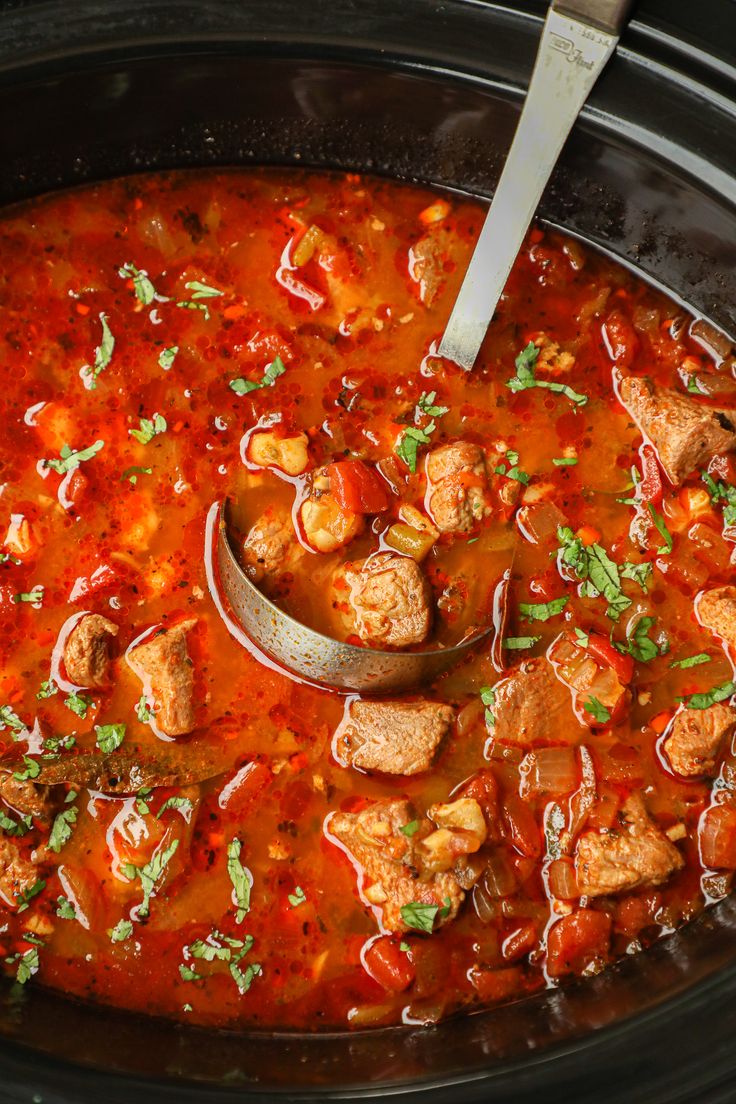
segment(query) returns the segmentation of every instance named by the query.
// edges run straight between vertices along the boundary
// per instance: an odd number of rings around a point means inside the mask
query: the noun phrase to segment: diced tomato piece
[[[71,472],[66,482],[64,490],[64,508],[76,510],[79,502],[82,497],[89,482],[88,478],[77,468]]]
[[[504,958],[510,962],[529,954],[537,946],[537,930],[533,923],[527,922],[510,934],[505,940],[502,947],[502,953]]]
[[[629,655],[622,655],[605,636],[595,633],[590,633],[588,638],[587,651],[599,662],[612,668],[621,682],[627,684],[631,682],[634,672],[634,659]]]
[[[713,806],[706,811],[700,828],[700,848],[702,860],[705,866],[717,869],[736,870],[736,809],[725,805]]]
[[[271,769],[266,763],[256,760],[252,760],[241,767],[232,775],[221,789],[218,799],[218,806],[224,811],[235,814],[242,813],[265,788],[269,783],[273,776]]]
[[[520,990],[523,977],[521,969],[517,967],[510,967],[499,969],[477,966],[470,971],[469,979],[483,1002],[492,1002],[506,999]]]
[[[74,583],[68,601],[73,602],[85,598],[89,595],[113,585],[118,581],[118,576],[115,570],[110,565],[103,563],[93,570],[89,576],[78,576]]]
[[[600,541],[602,535],[600,531],[594,527],[589,525],[583,525],[576,531],[576,535],[581,541],[584,546],[588,547]]]
[[[630,938],[635,938],[641,930],[651,924],[654,916],[661,903],[661,895],[657,893],[650,893],[645,896],[627,896],[617,903],[614,923],[616,930],[621,932]]]
[[[395,992],[402,992],[413,982],[416,972],[407,952],[401,950],[398,942],[393,937],[383,936],[373,942],[364,954],[363,959],[366,970],[383,988]]]
[[[642,469],[642,479],[637,489],[639,498],[644,502],[656,505],[661,502],[663,494],[663,485],[658,461],[653,447],[647,444],[643,444],[639,451]]]
[[[510,794],[505,797],[503,804],[503,809],[511,840],[518,851],[530,858],[537,858],[541,853],[541,831],[531,808],[516,794]]]
[[[607,319],[602,329],[603,336],[611,358],[617,363],[625,367],[631,363],[637,351],[639,344],[639,340],[629,320],[620,311],[614,311]]]
[[[347,460],[332,464],[329,469],[330,491],[338,505],[345,511],[360,514],[374,514],[383,512],[388,509],[389,503],[388,490],[375,469],[358,460]]]
[[[594,958],[606,955],[609,947],[611,928],[611,918],[605,913],[590,909],[579,909],[556,922],[549,931],[547,941],[547,971],[551,977],[561,977],[568,973],[580,973]]]

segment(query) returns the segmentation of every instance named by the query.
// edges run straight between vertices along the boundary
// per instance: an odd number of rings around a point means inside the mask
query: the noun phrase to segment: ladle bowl
[[[453,646],[413,652],[383,651],[339,641],[312,629],[292,617],[269,599],[249,578],[237,560],[227,532],[227,502],[218,503],[216,518],[216,557],[221,589],[233,613],[247,635],[261,651],[284,667],[310,682],[341,691],[380,694],[400,691],[431,682],[452,668],[492,631],[492,624]]]

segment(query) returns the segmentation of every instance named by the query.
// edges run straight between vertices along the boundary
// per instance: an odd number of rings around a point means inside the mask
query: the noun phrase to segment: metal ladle
[[[440,354],[468,370],[473,366],[512,267],[564,143],[588,95],[615,48],[632,0],[554,0],[547,14],[528,94],[506,163],[438,350]],[[264,654],[308,681],[342,690],[375,693],[393,692],[429,682],[453,667],[491,632],[491,625],[456,646],[419,652],[388,652],[355,646],[332,639],[295,620],[267,598],[246,575],[234,555],[226,530],[224,508],[220,503],[216,515],[216,555],[220,585],[243,630]]]

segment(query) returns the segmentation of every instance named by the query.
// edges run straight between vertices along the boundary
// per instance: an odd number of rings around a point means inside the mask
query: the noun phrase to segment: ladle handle
[[[552,8],[557,11],[574,19],[592,26],[609,34],[618,36],[622,31],[634,0],[553,0]]]

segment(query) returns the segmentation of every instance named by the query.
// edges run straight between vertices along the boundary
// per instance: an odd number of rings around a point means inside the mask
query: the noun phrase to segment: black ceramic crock
[[[541,4],[450,0],[8,0],[0,5],[0,204],[56,189],[130,172],[185,166],[278,164],[345,168],[440,184],[485,197],[492,193],[530,72],[543,12]],[[224,1104],[229,1101],[371,1099],[532,1103],[712,1104],[736,1100],[736,900],[726,900],[662,943],[598,976],[509,1006],[432,1026],[325,1035],[240,1035],[191,1029],[75,1002],[37,988],[0,990],[0,1104]],[[635,267],[727,331],[736,334],[736,3],[732,0],[641,0],[616,56],[585,109],[542,204],[541,217],[580,235]]]

